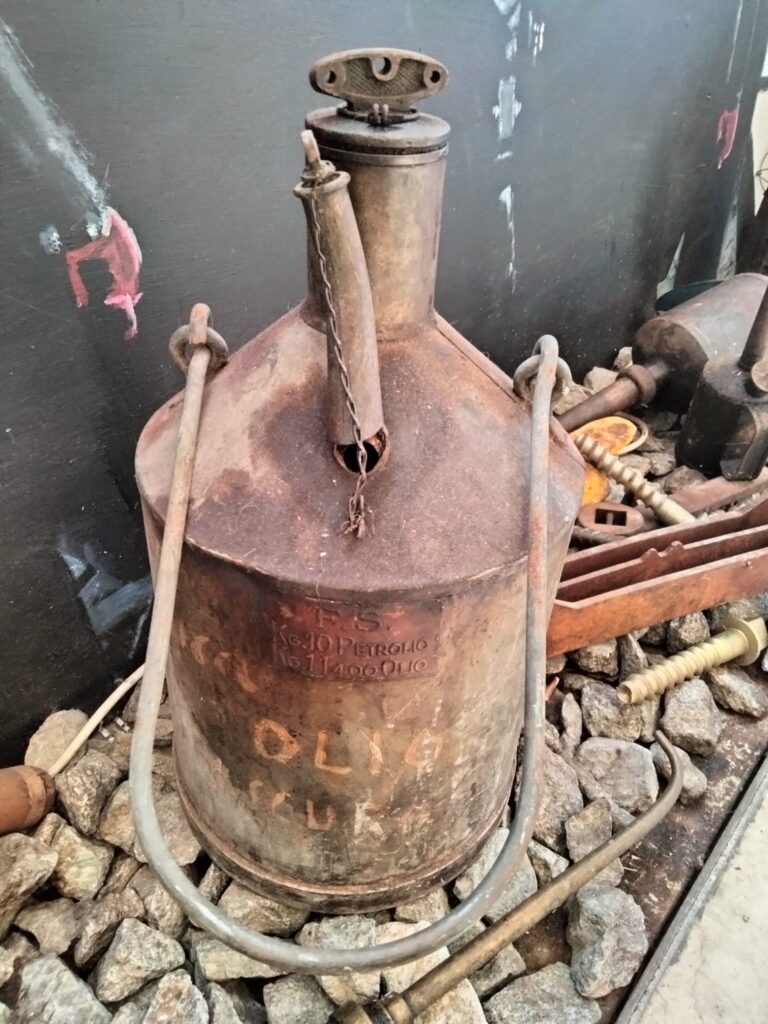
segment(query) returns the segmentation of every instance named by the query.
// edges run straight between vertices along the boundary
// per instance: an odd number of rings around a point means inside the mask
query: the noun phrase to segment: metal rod
[[[560,424],[568,433],[589,422],[628,409],[641,402],[647,403],[653,397],[650,393],[652,386],[662,381],[669,371],[666,363],[656,362],[642,368],[645,370],[646,388],[644,395],[639,384],[629,376],[622,376],[609,385],[557,417]]]
[[[522,785],[509,835],[493,867],[471,895],[445,917],[412,936],[373,947],[334,950],[306,947],[260,934],[240,924],[201,896],[198,889],[174,861],[160,829],[152,792],[153,744],[166,667],[207,362],[196,362],[201,349],[192,356],[179,427],[178,447],[156,581],[154,610],[131,755],[130,784],[138,839],[148,860],[171,897],[180,904],[192,922],[232,948],[287,972],[314,974],[345,974],[355,971],[368,971],[418,960],[455,939],[493,907],[522,860],[533,832],[541,783],[539,761],[543,749],[545,657],[547,613],[547,530],[549,441],[551,397],[556,378],[568,372],[558,355],[556,340],[546,335],[536,345],[541,354],[529,376],[535,376],[531,417],[526,675]]]
[[[393,993],[374,1006],[362,1008],[352,1007],[337,1011],[332,1020],[339,1024],[411,1024],[440,998],[485,965],[503,949],[568,900],[577,890],[642,839],[664,818],[678,800],[683,784],[683,767],[674,747],[663,733],[657,732],[655,738],[670,760],[671,777],[665,791],[652,807],[616,836],[573,865],[478,936],[456,953],[417,981],[402,993]]]
[[[762,297],[743,350],[738,361],[739,368],[743,370],[750,370],[760,361],[765,358],[768,351],[768,290],[767,288]]]

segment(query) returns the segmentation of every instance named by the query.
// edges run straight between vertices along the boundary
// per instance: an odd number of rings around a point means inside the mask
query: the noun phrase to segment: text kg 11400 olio
[[[438,62],[402,51],[357,51],[325,58],[311,72],[314,87],[347,102],[308,114],[307,166],[296,191],[307,213],[309,288],[306,300],[238,351],[207,384],[180,576],[167,682],[175,726],[174,748],[179,787],[189,819],[213,858],[237,878],[266,895],[328,911],[370,910],[410,899],[457,875],[477,852],[503,813],[515,772],[524,690],[529,406],[513,394],[510,381],[435,312],[433,302],[448,123],[413,109],[413,101],[441,89],[448,74]],[[152,416],[139,441],[136,463],[151,561],[157,567],[181,402],[177,396]],[[564,432],[552,425],[548,508],[549,596],[552,601],[581,494],[582,462]]]

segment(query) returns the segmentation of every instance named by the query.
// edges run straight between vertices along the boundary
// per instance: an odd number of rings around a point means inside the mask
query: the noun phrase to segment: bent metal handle
[[[526,631],[525,741],[521,790],[509,836],[494,865],[472,895],[444,918],[411,936],[375,947],[328,950],[305,947],[257,933],[234,920],[204,898],[174,860],[161,833],[152,793],[152,774],[154,735],[162,696],[205,380],[216,336],[207,325],[210,310],[200,304],[194,308],[189,329],[181,329],[193,350],[188,366],[167,515],[155,585],[155,597],[144,674],[131,753],[130,788],[138,838],[146,857],[169,893],[181,905],[193,923],[240,952],[291,973],[338,974],[382,968],[419,959],[455,939],[493,907],[510,878],[518,868],[532,834],[540,792],[539,762],[543,747],[545,665],[548,471],[550,410],[553,388],[571,376],[558,354],[557,342],[549,335],[538,340],[534,356],[522,365],[515,378],[516,389],[532,392],[530,466],[528,584]]]

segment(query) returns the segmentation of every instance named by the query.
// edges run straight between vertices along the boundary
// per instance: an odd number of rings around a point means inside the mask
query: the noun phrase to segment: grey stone
[[[699,611],[680,617],[669,620],[667,625],[666,644],[670,653],[680,652],[709,638],[710,632],[706,617],[703,612]]]
[[[646,424],[652,431],[661,433],[668,431],[674,427],[678,419],[678,414],[658,407],[651,407],[645,409],[643,413],[643,419]]]
[[[588,371],[583,380],[583,385],[591,392],[595,392],[601,390],[614,382],[618,376],[617,371],[597,366]]]
[[[601,998],[613,990],[629,983],[640,965],[648,947],[644,918],[640,907],[627,893],[615,888],[592,883],[576,893],[569,904],[569,918],[567,937],[572,950],[571,972],[575,986],[582,995],[591,998]]]
[[[658,796],[658,780],[650,753],[647,749],[637,744],[619,740],[594,737],[584,741],[577,754],[577,760],[590,771],[607,795],[625,810],[633,814],[640,813],[648,809]]]
[[[662,487],[666,493],[670,494],[681,489],[700,484],[707,479],[705,475],[690,467],[684,466],[679,466],[666,475],[661,482]]]
[[[374,945],[376,938],[376,926],[372,918],[355,915],[335,917],[329,917],[307,923],[299,933],[296,940],[300,945],[320,947],[325,949],[362,948]],[[348,1002],[363,1002],[379,995],[380,975],[377,971],[337,976],[320,976],[318,981],[326,993],[336,1005],[343,1005]]]
[[[453,886],[453,892],[458,899],[464,901],[474,891],[486,875],[497,858],[509,834],[508,828],[498,828],[485,845],[479,855],[466,872],[459,876]],[[527,854],[523,859],[520,867],[512,877],[501,896],[487,916],[489,920],[494,921],[503,916],[537,890],[537,878]]]
[[[313,977],[293,975],[278,980],[265,986],[263,996],[269,1024],[326,1024],[334,1005]]]
[[[194,986],[189,976],[182,969],[164,976],[160,982],[145,1016],[142,1024],[209,1024],[209,1014],[207,1005],[202,993]]]
[[[78,967],[90,967],[110,944],[121,922],[127,918],[139,919],[144,917],[144,906],[139,896],[134,890],[128,888],[123,891],[102,896],[89,907],[88,914],[82,926],[80,937],[74,951],[74,961]]]
[[[526,967],[523,959],[513,945],[510,944],[502,949],[490,962],[470,976],[470,982],[481,1001],[489,998],[513,980],[525,973]]]
[[[107,844],[81,836],[75,829],[68,825],[64,825],[59,830],[51,847],[58,855],[58,862],[54,871],[52,881],[61,894],[78,900],[87,900],[95,897],[105,880],[114,854],[113,849]]]
[[[768,617],[768,594],[759,594],[754,597],[716,606],[706,612],[712,636],[728,628],[730,618],[734,616],[748,621],[754,618],[760,617],[764,618]]]
[[[568,965],[561,963],[554,963],[534,973],[515,980],[486,1003],[487,1024],[597,1024],[601,1016],[600,1008],[597,1002],[583,997],[576,989]]]
[[[444,947],[416,961],[398,966],[385,968],[381,973],[387,991],[401,992],[449,957],[448,949]],[[427,926],[428,922],[409,922],[393,921],[377,926],[375,940],[377,945],[399,940],[421,931]]]
[[[640,705],[625,704],[619,699],[616,688],[606,683],[594,681],[586,685],[582,691],[581,706],[584,724],[590,736],[596,736],[629,741],[633,741],[639,738],[643,725],[643,717]]]
[[[651,460],[649,456],[640,454],[639,452],[632,452],[632,453],[621,455],[620,460],[621,464],[635,470],[645,477],[648,475],[651,469]]]
[[[617,676],[619,668],[618,657],[618,647],[616,639],[611,639],[570,652],[569,656],[584,673],[613,678]]]
[[[575,383],[570,385],[566,392],[558,397],[553,404],[552,411],[555,415],[560,415],[579,404],[590,396],[591,392],[581,385]]]
[[[465,980],[435,1003],[417,1019],[419,1024],[486,1024],[486,1020],[480,1000],[469,981]]]
[[[46,954],[52,953],[58,955],[65,953],[79,935],[82,928],[86,907],[79,905],[68,899],[57,899],[51,901],[29,905],[20,911],[15,920],[16,927],[34,936],[39,945],[41,953]]]
[[[119,853],[113,860],[105,882],[100,891],[100,895],[104,896],[124,891],[128,883],[142,865],[132,856],[124,853]]]
[[[620,677],[621,681],[634,673],[640,671],[647,666],[648,662],[647,656],[637,639],[631,633],[617,638],[620,667]]]
[[[552,751],[558,755],[561,751],[561,741],[558,729],[550,721],[545,721],[544,726],[544,735],[546,746]]]
[[[186,917],[182,908],[167,891],[160,880],[151,868],[145,865],[134,875],[128,885],[141,899],[146,915],[147,923],[161,932],[174,938],[178,939],[184,931]],[[129,916],[140,916],[133,914]]]
[[[426,921],[432,923],[446,915],[450,909],[446,893],[443,888],[438,888],[418,899],[406,904],[401,904],[395,908],[394,915],[397,920],[408,922]]]
[[[585,685],[595,680],[590,676],[573,672],[565,672],[561,677],[560,685],[564,691],[576,693],[581,693]]]
[[[87,984],[76,976],[59,958],[53,955],[48,955],[27,963],[21,973],[21,986],[16,1011],[18,1024],[93,1024],[109,1024],[112,1016],[96,997]]]
[[[571,691],[564,695],[560,712],[563,725],[563,730],[560,741],[562,752],[573,756],[581,742],[583,729],[583,717],[581,707]]]
[[[18,992],[18,988],[21,971],[25,964],[40,956],[36,945],[20,932],[15,931],[10,933],[0,948],[0,988],[6,1001],[15,1003]]]
[[[576,862],[581,860],[595,849],[611,839],[613,832],[613,821],[609,802],[605,797],[592,802],[582,811],[568,819],[565,824],[568,849],[572,861]],[[619,885],[623,876],[622,862],[618,858],[597,874],[593,881],[605,885]]]
[[[683,783],[680,798],[681,804],[687,805],[699,799],[707,789],[708,783],[707,778],[701,770],[693,764],[687,752],[676,746],[675,751],[682,761],[684,766],[683,777]],[[660,774],[666,779],[671,778],[671,765],[668,757],[658,743],[654,743],[650,748],[654,763]]]
[[[107,842],[118,847],[127,854],[132,855],[136,835],[130,797],[129,782],[125,781],[119,785],[108,799],[100,817],[96,835]]]
[[[106,1002],[115,1002],[126,998],[137,992],[147,983],[183,965],[185,958],[184,951],[179,943],[134,919],[128,918],[121,923],[108,949],[97,965],[94,978],[94,986],[97,997]]]
[[[32,837],[50,846],[62,825],[66,824],[65,819],[55,812],[50,812],[45,816],[37,827],[32,833]]]
[[[215,983],[210,983],[206,986],[205,993],[211,1024],[241,1024],[241,1020],[235,1008],[234,1002],[228,992],[222,987]]]
[[[48,716],[29,741],[23,763],[48,770],[65,750],[88,720],[87,715],[79,710],[71,709],[56,712]],[[76,754],[75,758],[81,755]]]
[[[13,833],[0,838],[0,939],[5,937],[16,915],[28,897],[38,889],[50,877],[58,862],[58,853],[44,843],[20,833]]]
[[[681,684],[666,694],[664,715],[661,720],[661,728],[673,743],[690,753],[709,757],[714,751],[723,726],[721,714],[715,704],[712,694],[703,679],[696,677]]]
[[[563,758],[545,748],[542,759],[543,782],[542,795],[533,832],[533,838],[561,854],[565,854],[566,850],[564,827],[565,820],[583,808],[583,799],[575,771]]]
[[[581,790],[588,801],[604,798],[608,799],[615,828],[623,828],[632,823],[634,816],[618,805],[608,794],[606,789],[586,766],[574,758],[568,762],[573,768],[577,776]]]
[[[201,850],[200,843],[194,834],[184,813],[180,798],[177,792],[171,790],[162,793],[156,799],[156,809],[161,831],[174,859],[178,865],[185,866],[194,862]],[[134,844],[133,854],[140,861],[146,864],[147,860],[137,839]]]
[[[653,477],[661,477],[665,476],[675,469],[677,464],[674,449],[654,452],[643,452],[650,459],[650,467],[649,474]]]
[[[217,988],[224,992],[229,998],[242,1024],[267,1024],[267,1014],[265,1008],[255,997],[252,993],[247,982],[240,980],[228,980],[218,985],[214,983],[208,986],[209,989]],[[211,1024],[227,1024],[216,1020],[211,1002],[209,1001],[212,1016]]]
[[[192,958],[196,964],[197,976],[203,982],[215,981],[219,982],[244,978],[272,978],[278,976],[284,972],[265,963],[249,957],[202,932],[192,932]]]
[[[531,840],[527,852],[535,873],[540,887],[547,884],[569,867],[569,861],[535,840]]]
[[[559,654],[547,659],[545,670],[547,676],[554,675],[561,673],[565,668],[567,661],[565,654]]]
[[[668,625],[666,621],[650,626],[647,630],[643,638],[646,644],[655,647],[666,647],[666,642]]]
[[[745,671],[736,665],[726,665],[712,669],[706,673],[705,678],[716,702],[722,707],[740,714],[755,718],[763,718],[768,711],[768,694],[758,683],[753,681]]]
[[[122,1003],[115,1014],[112,1024],[143,1024],[144,1018],[160,983],[159,980],[154,980],[140,990],[130,998]]]
[[[0,1002],[0,1024],[14,1024],[17,1019],[15,1013],[6,1005]]]
[[[613,361],[612,368],[617,371],[624,369],[632,364],[632,346],[623,346],[618,351]]]
[[[640,709],[642,717],[642,726],[639,738],[643,743],[652,743],[655,738],[655,734],[659,727],[659,723],[661,714],[661,695],[654,695],[637,705]]]
[[[222,910],[239,922],[257,931],[278,936],[289,936],[298,930],[308,919],[309,911],[301,908],[291,907],[255,893],[236,882],[232,882],[220,898],[219,905]]]
[[[452,940],[448,945],[449,952],[452,954],[461,949],[476,937],[486,930],[485,924],[481,921],[477,921],[459,935],[456,939]]]
[[[217,903],[230,881],[229,876],[221,869],[216,864],[212,862],[206,871],[199,884],[198,889],[201,895],[212,902]]]
[[[58,795],[66,811],[70,822],[83,834],[92,835],[96,830],[101,812],[105,802],[120,780],[122,773],[115,763],[106,755],[89,749],[75,764],[70,766],[57,776],[55,781]]]
[[[108,736],[103,736],[99,731],[89,740],[88,749],[108,757],[116,766],[123,776],[128,772],[130,759],[130,752],[132,741],[132,733],[126,733],[114,726],[107,727]]]

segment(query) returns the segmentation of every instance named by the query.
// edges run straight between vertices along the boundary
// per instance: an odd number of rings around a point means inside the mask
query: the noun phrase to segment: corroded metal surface
[[[547,648],[549,657],[694,611],[743,598],[768,590],[768,500],[753,508],[646,533],[573,554],[566,559],[549,626]]]
[[[169,675],[179,781],[188,814],[211,854],[238,877],[267,894],[333,911],[390,905],[456,875],[475,853],[502,813],[513,779],[522,714],[529,411],[468,344],[436,317],[432,306],[447,125],[435,145],[434,117],[426,124],[422,153],[392,153],[392,137],[373,152],[370,125],[358,125],[367,146],[332,159],[351,176],[350,191],[371,279],[389,454],[369,475],[365,496],[373,521],[362,541],[339,532],[353,474],[338,464],[326,434],[327,366],[323,313],[310,249],[310,298],[238,352],[207,388],[179,587]],[[156,562],[174,446],[179,401],[173,399],[152,418],[140,440],[136,462],[152,562]],[[561,429],[552,432],[550,500],[547,507],[551,596],[566,549],[583,481],[582,462]],[[350,120],[324,112],[308,120],[328,158]],[[406,125],[413,140],[422,117]]]

